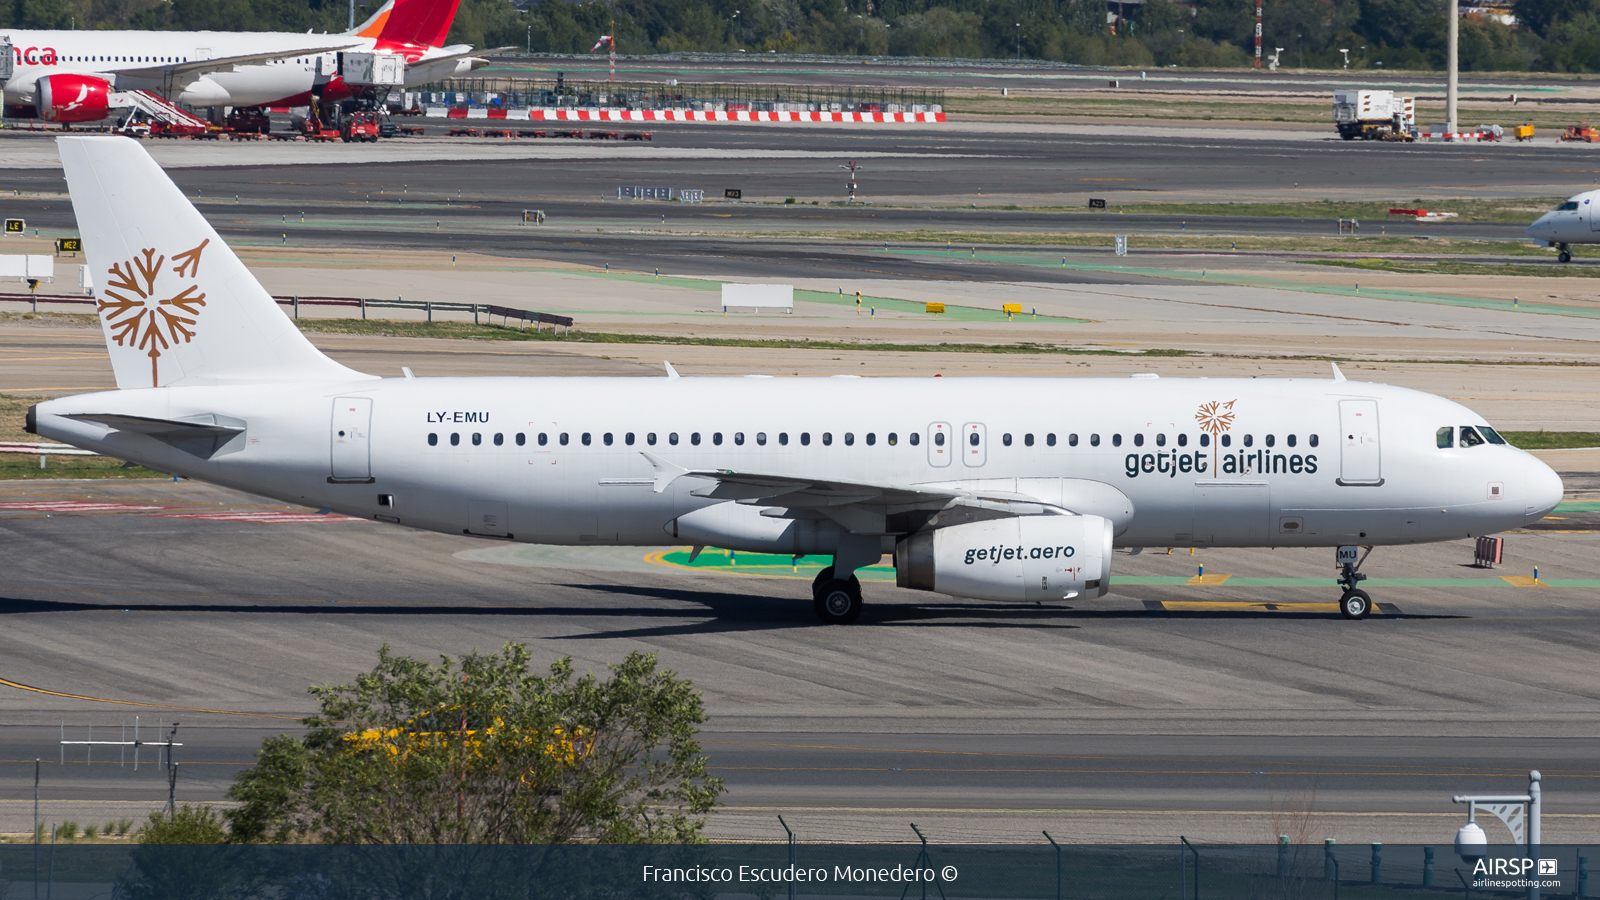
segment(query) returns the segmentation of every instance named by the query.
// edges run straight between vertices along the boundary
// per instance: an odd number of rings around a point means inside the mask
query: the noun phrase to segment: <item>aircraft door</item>
[[[1382,483],[1377,400],[1341,400],[1340,407],[1341,474],[1338,483],[1342,485],[1377,485]]]
[[[193,59],[197,61],[208,60],[212,58],[212,50],[209,48],[195,48]]]
[[[334,399],[331,426],[331,474],[328,482],[370,483],[374,480],[371,474],[369,437],[373,401],[369,398],[342,397]]]
[[[944,467],[950,465],[952,454],[955,449],[952,430],[949,424],[940,422],[931,424],[928,428],[926,437],[928,445],[929,464],[934,467]]]
[[[1591,231],[1595,231],[1600,232],[1600,216],[1597,216],[1595,206],[1591,202],[1592,198],[1585,198],[1580,205],[1580,216],[1588,219]]]
[[[966,423],[963,429],[961,439],[962,459],[966,466],[973,467],[979,467],[984,465],[986,461],[987,440],[985,426],[980,423]]]
[[[470,501],[469,506],[469,530],[471,534],[491,536],[508,536],[507,503],[499,501]]]

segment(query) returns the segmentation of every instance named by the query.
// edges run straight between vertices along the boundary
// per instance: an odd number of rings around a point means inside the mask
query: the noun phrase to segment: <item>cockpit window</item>
[[[1556,211],[1573,211],[1578,209],[1578,202],[1570,200],[1565,202],[1556,208]]]
[[[1488,426],[1478,426],[1477,429],[1491,444],[1506,445],[1507,441],[1493,429]]]
[[[1460,447],[1467,448],[1480,445],[1486,442],[1472,426],[1462,426],[1460,429]]]
[[[1446,426],[1438,429],[1436,433],[1436,439],[1437,447],[1441,449],[1448,449],[1454,447],[1454,431],[1453,427]]]

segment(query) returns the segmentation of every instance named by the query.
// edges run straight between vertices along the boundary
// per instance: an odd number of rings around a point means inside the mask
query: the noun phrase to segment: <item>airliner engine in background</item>
[[[1600,200],[1600,190],[1581,193],[1570,198],[1542,216],[1525,229],[1530,237],[1558,248],[1560,262],[1565,263],[1572,259],[1570,245],[1600,243]]]
[[[195,107],[304,106],[316,99],[331,102],[351,96],[338,71],[339,53],[388,53],[405,57],[405,84],[415,86],[467,71],[479,64],[468,45],[443,46],[460,0],[395,0],[356,30],[334,35],[232,32],[99,31],[35,31],[0,28],[0,45],[11,44],[12,72],[3,89],[5,115],[69,123],[101,121],[111,113],[120,92],[147,91]]]
[[[40,402],[28,415],[28,431],[159,470],[363,518],[491,540],[577,545],[678,545],[833,557],[813,585],[814,611],[827,623],[854,621],[863,603],[855,570],[892,553],[900,586],[976,599],[1036,602],[1104,596],[1111,586],[1112,546],[1338,547],[1344,615],[1361,619],[1372,602],[1359,587],[1357,548],[1467,538],[1536,522],[1562,499],[1562,482],[1542,461],[1507,444],[1480,416],[1459,404],[1414,390],[1334,379],[1000,378],[676,378],[543,378],[382,378],[353,371],[324,356],[302,334],[137,142],[115,137],[62,137],[58,146],[99,296],[99,311],[119,389]]]

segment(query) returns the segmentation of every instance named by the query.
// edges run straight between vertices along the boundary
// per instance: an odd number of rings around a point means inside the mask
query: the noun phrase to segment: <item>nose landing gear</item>
[[[1558,246],[1558,260],[1562,263],[1567,263],[1571,261],[1573,257],[1568,244],[1561,242]]]
[[[1357,587],[1360,582],[1366,580],[1367,576],[1359,572],[1359,568],[1372,551],[1371,545],[1365,548],[1366,552],[1356,559],[1357,547],[1339,547],[1336,559],[1341,571],[1341,575],[1337,582],[1344,590],[1339,601],[1340,612],[1345,618],[1357,620],[1366,618],[1370,614],[1372,607],[1372,601],[1369,594]]]

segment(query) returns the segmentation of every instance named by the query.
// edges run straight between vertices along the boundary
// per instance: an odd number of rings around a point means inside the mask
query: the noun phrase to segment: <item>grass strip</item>
[[[921,229],[910,231],[751,231],[734,233],[741,237],[809,240],[824,238],[878,245],[889,243],[946,243],[951,253],[969,252],[976,245],[1091,247],[1112,251],[1115,234],[1127,235],[1131,249],[1235,250],[1322,253],[1368,254],[1389,253],[1437,255],[1478,255],[1548,257],[1554,263],[1554,253],[1545,247],[1522,239],[1506,240],[1429,239],[1392,236],[1329,238],[1289,236],[1265,237],[1214,235],[1181,235],[1168,232],[1140,232],[1131,229],[1085,232],[939,231]]]
[[[1364,258],[1360,259],[1315,259],[1298,261],[1305,264],[1409,274],[1545,277],[1600,277],[1600,267],[1552,265],[1544,266],[1521,265],[1513,263],[1482,263],[1451,261],[1429,262]]]
[[[166,478],[162,473],[141,467],[125,468],[122,460],[104,456],[47,456],[45,467],[40,468],[38,455],[0,452],[0,480],[103,478]],[[49,439],[26,433],[24,429],[26,410],[39,400],[0,394],[0,442],[55,443]]]
[[[1499,432],[1511,445],[1527,450],[1562,449],[1600,447],[1600,433],[1590,432],[1553,432],[1541,430],[1532,432],[1520,431],[1503,431]]]

